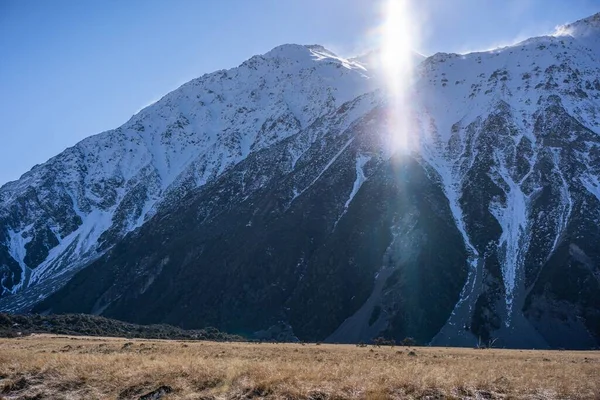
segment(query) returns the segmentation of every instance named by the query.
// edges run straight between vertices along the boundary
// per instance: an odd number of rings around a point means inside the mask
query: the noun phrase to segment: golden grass
[[[162,399],[238,399],[261,398],[286,399],[441,399],[447,398],[500,399],[600,399],[600,352],[492,350],[461,349],[453,348],[360,347],[343,345],[222,343],[63,337],[46,335],[36,335],[17,339],[0,339],[0,399],[137,399],[161,387],[167,392]]]

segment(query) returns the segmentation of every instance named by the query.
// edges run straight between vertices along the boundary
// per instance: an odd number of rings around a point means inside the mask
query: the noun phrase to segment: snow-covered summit
[[[558,38],[574,38],[580,46],[586,51],[590,51],[596,54],[600,53],[600,13],[598,13],[589,17],[570,24],[564,25],[557,28],[554,36]],[[595,59],[600,60],[598,56]]]
[[[555,36],[563,36],[567,35],[575,37],[583,37],[591,35],[600,35],[600,13],[597,13],[591,16],[572,23],[560,26],[556,29]]]

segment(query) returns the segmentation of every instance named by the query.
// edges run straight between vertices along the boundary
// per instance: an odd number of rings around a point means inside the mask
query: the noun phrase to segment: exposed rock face
[[[558,33],[494,51],[464,55],[436,54],[419,64],[405,111],[407,132],[396,125],[389,92],[363,64],[339,58],[321,47],[287,45],[251,59],[235,70],[218,72],[188,83],[140,113],[120,129],[92,137],[0,189],[0,269],[4,309],[26,309],[48,293],[55,293],[35,306],[36,311],[93,313],[141,323],[165,322],[191,328],[209,326],[246,335],[283,323],[301,340],[366,341],[378,336],[415,338],[422,343],[471,345],[497,338],[496,345],[524,347],[591,347],[600,344],[600,150],[600,14],[562,28]],[[405,135],[403,148],[393,147],[396,135]]]

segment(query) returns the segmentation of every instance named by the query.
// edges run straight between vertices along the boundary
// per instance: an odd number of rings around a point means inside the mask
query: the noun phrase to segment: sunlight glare
[[[413,20],[408,0],[386,0],[383,11],[384,22],[381,28],[381,62],[384,70],[385,82],[385,87],[390,97],[390,131],[393,150],[409,151],[413,144],[409,139],[410,135],[408,105],[408,91],[412,76],[414,40],[415,36],[413,26]]]

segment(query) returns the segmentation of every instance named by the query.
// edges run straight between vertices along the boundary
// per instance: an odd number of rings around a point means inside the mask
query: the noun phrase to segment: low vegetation
[[[204,340],[223,341],[241,341],[241,337],[224,333],[214,328],[209,328],[198,330],[186,330],[168,325],[138,325],[97,316],[82,314],[48,315],[16,315],[0,313],[0,337],[13,337],[24,336],[35,333],[46,333],[70,335],[122,337],[129,338],[164,339]]]
[[[598,399],[600,391],[600,356],[599,352],[531,351],[489,349],[467,349],[370,345],[363,347],[343,345],[233,343],[215,342],[76,337],[48,335],[33,335],[25,337],[0,339],[0,399],[249,399],[253,398],[286,399],[560,399]]]

